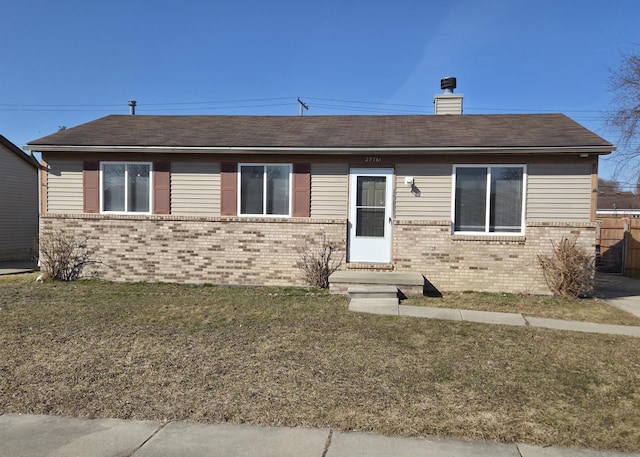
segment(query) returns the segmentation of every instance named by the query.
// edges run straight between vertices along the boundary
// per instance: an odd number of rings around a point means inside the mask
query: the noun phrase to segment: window
[[[497,233],[523,233],[524,205],[524,178],[526,174],[525,166],[454,166],[454,206],[453,210],[454,232]]]
[[[357,214],[356,221],[356,236],[369,237],[385,237],[386,187],[386,176],[357,176],[357,182],[356,201],[355,206]]]
[[[117,213],[150,213],[151,203],[151,167],[151,163],[115,162],[102,162],[101,167],[101,211]]]
[[[288,164],[282,165],[240,164],[239,168],[240,190],[240,215],[269,215],[290,216],[290,191],[292,166]]]

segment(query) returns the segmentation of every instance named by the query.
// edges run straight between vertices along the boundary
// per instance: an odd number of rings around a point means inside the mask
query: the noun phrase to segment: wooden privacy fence
[[[632,276],[640,275],[640,218],[611,217],[598,220],[597,241],[598,250],[597,263],[598,269],[601,271],[626,274]]]

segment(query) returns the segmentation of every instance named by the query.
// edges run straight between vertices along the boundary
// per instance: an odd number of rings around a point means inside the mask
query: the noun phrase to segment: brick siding
[[[41,232],[61,229],[88,241],[88,245],[100,262],[97,272],[99,278],[117,281],[149,281],[251,285],[304,285],[298,263],[305,248],[326,238],[341,245],[344,253],[346,221],[296,218],[288,219],[168,217],[158,216],[118,216],[62,214],[58,215],[44,215],[41,219]]]
[[[341,253],[345,254],[347,222],[341,219],[203,217],[173,216],[126,216],[78,214],[50,214],[41,216],[41,230],[62,229],[88,241],[99,262],[98,277],[118,281],[151,281],[251,285],[304,285],[298,263],[305,248],[326,239],[339,244]],[[537,255],[551,253],[551,242],[576,235],[581,246],[593,252],[595,248],[595,225],[590,223],[527,223],[526,236],[483,236],[451,235],[450,221],[421,221],[403,220],[394,222],[393,235],[394,240],[393,270],[420,272],[440,291],[459,291],[470,290],[521,293],[549,293],[537,261]]]
[[[550,292],[544,281],[538,262],[538,255],[549,255],[552,251],[552,242],[558,242],[564,237],[577,237],[579,245],[595,254],[595,224],[587,223],[527,223],[526,236],[485,236],[451,235],[450,221],[396,221],[394,227],[394,264],[397,271],[419,271],[440,291],[463,291],[467,290],[500,292],[546,294]]]

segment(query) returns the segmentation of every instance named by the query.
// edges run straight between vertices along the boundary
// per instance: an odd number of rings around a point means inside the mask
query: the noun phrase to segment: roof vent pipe
[[[453,94],[453,91],[456,87],[456,78],[454,77],[445,77],[441,79],[441,88],[444,92],[442,93],[447,94]]]
[[[128,101],[128,105],[130,108],[130,113],[131,115],[135,115],[135,108],[137,103],[136,100],[130,100]]]
[[[444,93],[434,96],[434,114],[439,115],[458,115],[462,114],[463,94],[454,94],[453,92],[456,87],[456,77],[445,77],[441,79],[441,88]]]

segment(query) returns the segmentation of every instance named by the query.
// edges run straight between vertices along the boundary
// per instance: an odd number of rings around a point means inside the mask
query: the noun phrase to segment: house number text
[[[365,158],[365,162],[368,163],[378,163],[382,162],[382,161],[381,157],[377,156],[369,156]]]

